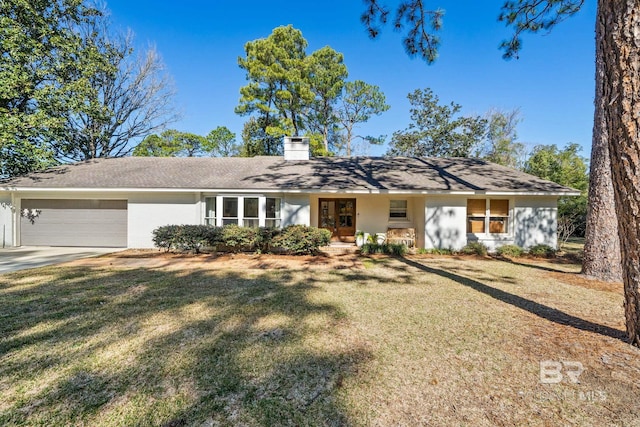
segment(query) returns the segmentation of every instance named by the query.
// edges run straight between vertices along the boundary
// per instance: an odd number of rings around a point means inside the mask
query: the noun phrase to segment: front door
[[[319,199],[319,222],[318,227],[328,229],[332,234],[332,240],[337,241],[354,242],[354,238],[356,229],[356,199]]]

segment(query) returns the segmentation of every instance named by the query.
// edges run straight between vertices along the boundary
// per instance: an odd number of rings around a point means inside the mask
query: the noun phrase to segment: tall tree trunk
[[[598,31],[602,32],[601,42],[597,46],[597,57],[604,59],[604,80],[602,96],[605,108],[604,116],[608,137],[621,248],[624,286],[626,327],[629,340],[636,346],[640,346],[640,98],[640,3],[636,0],[599,0],[597,18]]]
[[[605,69],[603,52],[604,32],[599,18],[596,23],[596,76],[595,107],[592,146],[590,166],[590,176],[583,265],[582,273],[600,280],[622,282],[622,266],[621,262],[617,220],[615,214],[615,204],[608,141],[608,136],[605,112],[608,101],[603,97],[605,79],[604,75]]]

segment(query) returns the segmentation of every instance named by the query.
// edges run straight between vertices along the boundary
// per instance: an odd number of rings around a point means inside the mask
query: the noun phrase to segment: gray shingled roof
[[[110,189],[127,188],[200,189],[205,190],[226,189],[249,190],[351,190],[447,192],[451,191],[498,192],[575,193],[572,189],[499,165],[475,159],[459,158],[416,158],[394,157],[314,158],[307,161],[286,161],[281,157],[225,158],[166,158],[127,157],[110,159],[99,159],[56,167],[45,171],[3,181],[0,185],[3,189],[14,188],[105,188]]]

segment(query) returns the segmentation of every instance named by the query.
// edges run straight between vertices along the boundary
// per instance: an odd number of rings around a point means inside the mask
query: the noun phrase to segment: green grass
[[[53,267],[0,276],[0,425],[150,425],[381,425],[610,424],[631,425],[640,418],[640,364],[637,351],[621,341],[621,295],[558,282],[544,269],[492,260],[429,259],[380,257],[364,260],[365,269],[184,270]],[[579,384],[539,384],[538,365],[541,360],[578,360],[587,368]],[[589,402],[579,399],[579,392],[604,391],[607,400]]]
[[[578,259],[582,259],[585,239],[580,237],[570,237],[561,247],[562,252],[571,257]]]

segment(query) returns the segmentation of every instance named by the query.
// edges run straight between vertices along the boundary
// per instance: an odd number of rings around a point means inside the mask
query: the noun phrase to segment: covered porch
[[[336,246],[340,243],[347,244],[355,244],[355,237],[357,230],[372,236],[382,234],[386,235],[389,229],[413,228],[416,232],[416,247],[424,247],[424,218],[425,196],[419,196],[388,194],[310,194],[310,225],[329,230],[332,234],[332,240]]]

